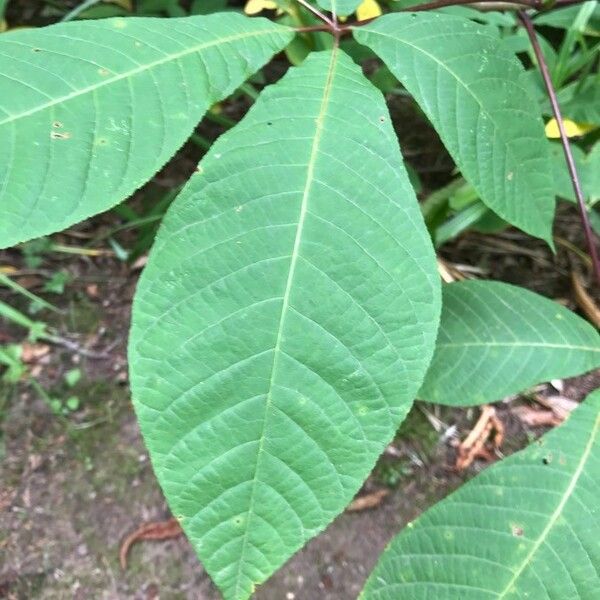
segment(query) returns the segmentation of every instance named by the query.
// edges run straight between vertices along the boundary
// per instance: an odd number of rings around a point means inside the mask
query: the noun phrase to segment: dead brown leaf
[[[30,364],[38,361],[38,360],[49,353],[50,347],[45,344],[37,344],[25,342],[22,345],[22,349],[21,358],[23,362]]]
[[[98,284],[94,283],[93,283],[86,285],[86,292],[89,297],[93,298],[97,298],[98,296]]]
[[[531,427],[553,427],[561,424],[571,411],[578,406],[577,402],[568,398],[559,395],[549,396],[543,396],[539,394],[534,394],[533,399],[546,410],[542,410],[530,405],[519,406],[512,409],[513,414],[519,418],[524,425]]]
[[[454,468],[457,471],[462,471],[471,465],[475,459],[480,458],[487,461],[493,461],[495,458],[495,451],[498,450],[504,439],[504,426],[497,416],[494,408],[488,405],[484,405],[479,419],[465,440],[458,445],[457,450],[457,456]]]
[[[559,425],[563,420],[559,418],[550,410],[540,410],[526,405],[513,408],[512,413],[525,425],[531,427],[553,427]]]
[[[124,539],[121,544],[119,554],[120,563],[123,570],[127,569],[127,556],[132,545],[137,542],[143,540],[163,540],[177,537],[183,533],[179,523],[176,518],[171,518],[165,521],[145,523]]]
[[[374,508],[380,505],[385,497],[389,494],[390,490],[384,488],[374,492],[366,494],[355,499],[350,503],[346,509],[347,512],[356,512]]]
[[[556,417],[562,421],[567,417],[569,413],[577,407],[579,403],[575,401],[560,395],[547,396],[545,397],[538,394],[533,396],[536,402],[549,409],[554,413]]]

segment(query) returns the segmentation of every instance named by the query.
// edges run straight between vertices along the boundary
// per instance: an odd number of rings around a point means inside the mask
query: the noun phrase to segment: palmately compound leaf
[[[389,14],[354,30],[356,40],[374,50],[417,101],[434,126],[465,177],[470,181],[486,204],[501,217],[525,231],[551,243],[551,232],[555,203],[548,145],[539,111],[521,77],[523,70],[515,55],[501,47],[499,39],[489,33],[489,29],[471,21],[450,15],[413,13],[409,14]]]
[[[137,291],[129,353],[133,395],[139,421],[158,477],[171,506],[205,566],[228,599],[242,599],[334,518],[352,498],[410,407],[432,354],[439,315],[439,283],[433,251],[405,170],[384,99],[346,54],[336,51],[311,54],[301,67],[292,68],[280,82],[266,89],[244,120],[218,140],[167,214]]]
[[[355,11],[357,7],[361,4],[362,0],[317,0],[318,5],[325,10],[329,11],[339,16],[345,16],[349,15]]]
[[[426,599],[505,600],[596,599],[600,587],[600,391],[596,391],[587,398],[562,425],[522,451],[489,468],[410,524],[393,540],[371,575],[361,596],[361,600],[417,600]]]
[[[433,402],[460,406],[473,405],[500,399],[543,381],[577,375],[600,366],[600,336],[590,324],[557,303],[522,288],[499,282],[471,280],[444,285],[442,292],[442,314],[434,356],[419,395],[423,399]]]
[[[39,29],[18,30],[0,35],[0,243],[1,248],[64,228],[116,204],[149,179],[182,145],[209,106],[229,94],[289,42],[294,32],[263,19],[250,19],[234,13],[176,19],[122,18],[66,23]]]

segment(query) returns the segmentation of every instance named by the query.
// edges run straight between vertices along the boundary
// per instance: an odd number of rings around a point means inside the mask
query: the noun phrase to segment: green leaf
[[[595,391],[579,406],[565,423],[522,451],[489,468],[410,524],[393,540],[369,578],[361,596],[362,600],[385,600],[437,598],[475,600],[502,600],[511,598],[550,599],[597,599],[600,582],[600,393]]]
[[[325,10],[332,12],[339,16],[346,16],[352,14],[361,3],[363,0],[317,0],[318,5]]]
[[[588,202],[592,203],[600,199],[600,142],[598,142],[587,155],[577,146],[571,143],[571,149],[580,181],[584,198]],[[576,200],[570,175],[566,162],[563,148],[561,142],[552,142],[550,151],[553,167],[554,187],[556,196],[575,202]]]
[[[353,497],[408,410],[429,363],[438,322],[439,283],[433,251],[406,173],[384,99],[347,55],[338,50],[311,54],[301,66],[290,69],[279,83],[266,89],[245,118],[217,141],[166,216],[137,291],[129,351],[134,404],[157,475],[170,504],[207,569],[228,599],[248,598],[253,589],[337,515]]]
[[[472,280],[445,285],[442,291],[442,313],[435,354],[418,397],[432,402],[461,406],[478,404],[503,398],[538,383],[552,379],[574,376],[600,366],[600,336],[590,324],[560,305],[525,289],[499,282]]]
[[[580,5],[576,5],[540,13],[534,16],[534,23],[537,27],[541,25],[570,30],[573,26],[575,21],[582,7]],[[583,29],[582,33],[590,35],[600,35],[600,6],[596,3],[591,17],[589,21]],[[589,1],[586,5],[592,5]]]
[[[63,377],[65,381],[69,387],[74,387],[78,383],[81,378],[81,370],[77,368],[76,369],[72,369],[66,372]]]
[[[7,345],[0,345],[0,364],[7,368],[1,376],[1,380],[7,383],[17,383],[27,371],[27,369],[21,359],[22,353],[22,346],[17,344],[11,344]]]
[[[40,29],[25,29],[0,35],[0,137],[0,182],[0,248],[31,238],[56,231],[117,204],[152,176],[184,142],[209,106],[233,92],[238,86],[290,40],[294,32],[263,19],[251,19],[230,13],[181,19],[148,19],[136,18],[67,23]]]
[[[547,142],[538,109],[522,79],[523,69],[514,55],[502,47],[500,40],[486,28],[464,19],[442,14],[387,14],[373,22],[354,30],[354,38],[376,51],[393,73],[415,98],[434,126],[465,177],[473,184],[483,201],[498,215],[527,232],[551,243],[551,230],[554,211],[554,199]]]
[[[561,89],[558,95],[558,99],[563,117],[580,123],[600,125],[600,74],[587,77],[580,81],[576,81]],[[553,114],[548,101],[544,112],[549,115]]]

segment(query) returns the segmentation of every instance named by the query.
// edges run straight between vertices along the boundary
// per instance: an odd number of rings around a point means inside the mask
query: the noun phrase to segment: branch
[[[562,116],[549,71],[530,17],[523,11],[519,11],[518,16],[526,30],[533,48],[552,108],[553,115],[557,122],[567,165],[573,187],[577,200],[584,232],[590,256],[592,260],[594,271],[598,283],[600,286],[600,263],[594,238],[591,228],[587,211],[581,187],[569,141],[565,131]]]
[[[299,3],[305,8],[326,24],[328,25],[328,30],[333,30],[337,29],[335,22],[329,18],[322,12],[315,7],[310,4],[307,0],[298,0]]]
[[[403,12],[416,12],[433,10],[450,6],[463,5],[477,5],[476,8],[484,9],[488,10],[492,9],[501,10],[517,10],[524,7],[540,9],[542,5],[542,0],[516,0],[505,2],[499,2],[495,0],[435,0],[433,1],[402,9]]]
[[[470,5],[479,10],[519,10],[523,8],[534,9],[539,12],[546,12],[551,10],[585,2],[587,0],[556,0],[553,4],[545,5],[544,0],[510,0],[506,1],[498,0],[434,0],[432,1],[415,5],[401,9],[397,12],[417,12],[434,10],[451,6],[455,6],[459,5],[466,6]],[[370,18],[362,21],[350,23],[342,27],[343,31],[355,27],[359,27],[373,21],[373,20],[379,17]]]

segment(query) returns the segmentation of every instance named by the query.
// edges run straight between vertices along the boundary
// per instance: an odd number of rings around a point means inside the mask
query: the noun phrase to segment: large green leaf
[[[250,19],[233,13],[180,19],[131,18],[67,23],[40,29],[22,30],[0,35],[0,206],[0,248],[58,230],[117,204],[150,178],[184,142],[209,106],[229,94],[289,41],[294,32],[263,19]]]
[[[553,184],[546,138],[538,109],[521,77],[523,70],[516,57],[502,46],[498,38],[490,34],[489,29],[465,19],[443,14],[388,14],[364,26],[354,29],[354,37],[375,51],[418,102],[434,126],[465,177],[473,184],[483,201],[498,215],[532,235],[551,241],[551,229],[554,212]]]
[[[478,600],[528,599],[535,600],[598,599],[600,580],[600,391],[595,391],[575,410],[566,423],[520,452],[491,467],[412,523],[393,540],[371,575],[361,596],[362,600],[419,600],[428,598]]]
[[[409,409],[433,352],[440,300],[434,254],[405,170],[384,100],[348,56],[337,50],[311,54],[301,67],[292,68],[281,82],[265,90],[244,120],[217,141],[166,217],[137,292],[130,345],[131,381],[137,414],[159,479],[171,506],[203,562],[228,599],[244,598],[346,506]]]
[[[600,337],[592,326],[562,306],[525,289],[498,282],[474,280],[449,284],[442,291],[443,303],[440,327],[434,357],[418,397],[434,402],[455,405],[472,405],[500,399],[543,381],[577,375],[600,366]]]
[[[361,4],[362,0],[317,0],[318,5],[325,10],[330,11],[339,16],[346,16],[354,12],[359,5]]]

